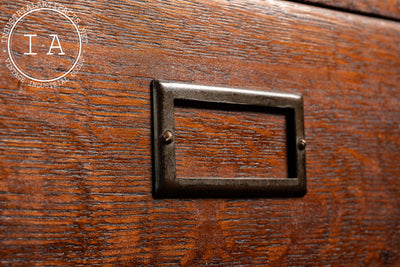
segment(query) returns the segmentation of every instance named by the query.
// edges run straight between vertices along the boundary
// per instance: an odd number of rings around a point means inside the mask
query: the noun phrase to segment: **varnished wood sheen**
[[[269,114],[259,109],[255,111],[250,109],[244,110],[229,106],[231,110],[227,110],[225,106],[213,104],[207,110],[200,104],[194,108],[176,106],[175,111],[175,133],[176,177],[198,177],[233,178],[237,177],[288,178],[288,165],[286,125],[286,115],[277,113]]]
[[[400,264],[400,100],[400,23],[281,1],[82,1],[64,1],[58,1],[74,11],[88,32],[89,42],[84,48],[84,67],[64,85],[56,88],[35,88],[12,77],[4,63],[0,67],[0,264],[5,265],[51,265],[200,266],[310,265],[357,266],[394,266]],[[295,199],[200,199],[154,200],[151,193],[151,123],[150,82],[153,78],[213,85],[303,94],[307,148],[307,196]],[[0,2],[0,25],[4,24],[26,1]],[[211,117],[207,111],[186,109],[179,112],[193,112],[193,117],[181,115],[181,121]],[[218,121],[227,116],[226,123],[234,123],[234,114],[217,113]],[[2,62],[8,57],[2,42],[0,58]],[[179,171],[190,173],[190,166],[182,164]],[[194,131],[182,125],[183,137]],[[245,157],[247,152],[238,150],[236,154]],[[178,157],[187,157],[183,147]],[[227,173],[235,168],[230,164]],[[249,120],[259,121],[257,116]]]

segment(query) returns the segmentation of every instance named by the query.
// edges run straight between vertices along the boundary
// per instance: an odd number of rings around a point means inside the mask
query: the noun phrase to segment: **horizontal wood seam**
[[[308,2],[304,0],[282,0],[288,2],[292,2],[303,5],[332,10],[346,13],[363,16],[371,18],[381,19],[396,22],[400,22],[400,15],[399,13],[399,18],[393,17],[392,16],[363,11],[341,7],[329,5],[330,4],[316,3]]]

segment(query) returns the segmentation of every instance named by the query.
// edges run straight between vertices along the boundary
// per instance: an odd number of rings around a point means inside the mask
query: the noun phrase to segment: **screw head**
[[[300,150],[304,150],[306,146],[306,140],[302,138],[298,140],[298,147]]]
[[[174,138],[173,134],[170,130],[166,130],[163,134],[162,136],[162,140],[165,144],[169,144],[173,142]]]

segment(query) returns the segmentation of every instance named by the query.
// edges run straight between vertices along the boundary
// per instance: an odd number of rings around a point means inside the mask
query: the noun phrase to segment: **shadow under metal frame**
[[[158,198],[200,198],[241,197],[245,198],[260,197],[299,197],[306,194],[305,148],[300,142],[304,142],[304,127],[303,100],[302,95],[217,87],[197,85],[182,83],[153,80],[151,84],[152,106],[153,191],[153,197]],[[253,178],[249,177],[237,178],[176,178],[174,130],[174,110],[176,101],[196,101],[206,103],[212,103],[245,106],[253,106],[265,108],[267,115],[270,108],[290,110],[293,117],[288,120],[293,133],[288,133],[288,157],[293,158],[289,162],[289,172],[295,177],[279,178]]]

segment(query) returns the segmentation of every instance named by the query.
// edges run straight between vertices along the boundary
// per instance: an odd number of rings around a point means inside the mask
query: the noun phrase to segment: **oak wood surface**
[[[88,32],[89,42],[84,48],[84,67],[64,85],[54,88],[36,88],[20,82],[11,75],[4,63],[0,67],[0,265],[125,265],[240,266],[273,265],[393,266],[400,264],[400,129],[399,125],[400,115],[400,23],[281,1],[79,1],[58,1],[77,13]],[[274,199],[153,199],[151,193],[151,136],[150,83],[153,78],[214,85],[303,94],[307,148],[307,172],[308,194],[302,198]],[[0,3],[0,24],[4,25],[13,14],[27,3],[18,1]],[[8,55],[2,43],[0,60],[4,62]],[[199,117],[207,118],[207,111],[196,111]],[[182,165],[181,171],[191,172]]]
[[[308,4],[316,4],[327,7],[336,8],[342,9],[351,12],[362,13],[367,14],[373,16],[377,16],[397,20],[397,22],[400,18],[400,0],[387,0],[383,1],[379,0],[295,0],[295,2],[302,2]]]
[[[183,106],[176,106],[174,115],[175,127],[175,140],[176,176],[186,178],[190,177],[197,178],[236,178],[240,177],[279,178],[288,178],[288,155],[286,123],[286,114],[267,112],[261,109],[253,110],[249,107],[244,109],[236,106],[231,106],[212,104],[207,107],[203,104],[190,103]]]

